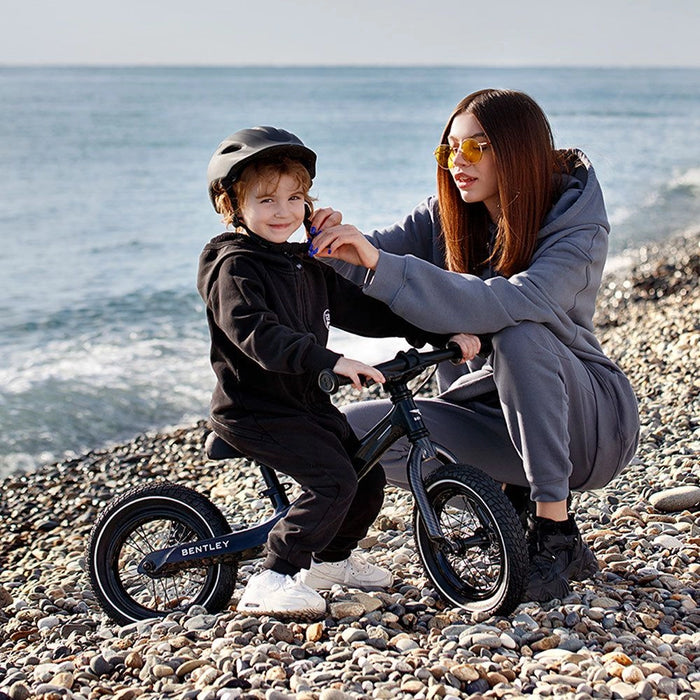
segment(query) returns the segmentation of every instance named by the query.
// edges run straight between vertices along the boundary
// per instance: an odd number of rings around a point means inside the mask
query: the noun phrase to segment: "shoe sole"
[[[321,611],[314,609],[307,609],[291,611],[252,609],[242,609],[238,608],[237,612],[243,615],[250,616],[268,616],[280,619],[300,621],[308,621],[317,620],[325,616],[326,610]]]
[[[382,591],[389,587],[391,583],[384,585],[370,585],[360,586],[356,584],[342,582],[338,581],[318,583],[313,583],[305,581],[307,585],[317,591],[326,591],[331,590],[333,586],[339,585],[347,588],[360,590],[363,591]]]
[[[302,582],[314,590],[329,590],[336,585],[344,586],[348,588],[353,588],[365,591],[381,591],[391,586],[393,582],[393,578],[389,579],[386,583],[376,582],[378,583],[370,583],[363,585],[356,583],[343,581],[324,579],[318,577],[310,576],[301,579]]]

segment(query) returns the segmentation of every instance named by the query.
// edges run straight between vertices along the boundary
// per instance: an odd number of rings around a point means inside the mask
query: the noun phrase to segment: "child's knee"
[[[378,463],[364,475],[360,481],[360,488],[362,492],[371,494],[378,493],[383,493],[386,483],[386,476],[384,471]]]
[[[350,504],[355,497],[358,490],[358,480],[355,471],[351,467],[348,469],[336,469],[331,474],[327,474],[328,481],[330,482],[331,490],[334,494],[333,499],[339,508]]]

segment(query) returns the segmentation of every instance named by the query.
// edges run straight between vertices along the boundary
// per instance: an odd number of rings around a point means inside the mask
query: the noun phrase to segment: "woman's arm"
[[[359,286],[343,277],[329,266],[321,265],[326,282],[329,300],[331,325],[354,334],[369,337],[390,337],[405,338],[412,345],[420,347],[428,343],[438,346],[444,346],[448,339],[448,334],[438,334],[430,333],[418,328],[390,310],[386,304],[363,293]],[[362,235],[358,233],[359,237],[366,241]],[[367,244],[376,253],[376,249]]]
[[[509,278],[497,277],[485,280],[473,275],[450,272],[413,255],[399,255],[377,250],[353,227],[341,225],[328,230],[322,240],[325,245],[322,255],[337,257],[352,262],[357,259],[375,273],[365,280],[364,293],[385,303],[396,313],[420,328],[437,333],[468,332],[478,334],[493,333],[523,321],[532,321],[551,325],[561,336],[576,335],[576,324],[591,329],[595,295],[599,284],[607,248],[607,230],[600,225],[592,224],[564,232],[554,242],[544,244],[535,253],[530,268]]]
[[[441,241],[436,197],[430,197],[422,202],[405,218],[386,228],[374,231],[365,237],[375,249],[399,255],[410,254],[441,266],[444,260],[444,251]],[[319,233],[313,237],[312,244],[320,251],[316,254],[345,277],[359,284],[363,282],[367,269],[358,258],[346,259],[333,254],[328,255],[328,234],[341,223],[342,215],[331,208],[323,208],[316,211],[312,222]],[[357,228],[351,226],[346,229],[361,233]]]
[[[531,321],[546,324],[566,343],[572,343],[580,325],[591,331],[597,290],[600,283],[607,247],[607,231],[598,224],[573,230],[553,244],[536,251],[529,268],[508,278],[496,277],[485,280],[473,275],[450,272],[412,256],[402,256],[380,253],[374,275],[363,288],[365,293],[388,304],[393,311],[421,328],[438,333],[462,331],[477,334],[494,333],[523,321]]]

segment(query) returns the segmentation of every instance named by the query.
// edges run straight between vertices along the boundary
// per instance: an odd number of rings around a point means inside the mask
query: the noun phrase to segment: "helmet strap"
[[[252,238],[263,241],[261,237],[250,229],[238,216],[239,215],[234,215],[233,223],[235,227],[239,229],[243,229],[246,233],[248,235]]]

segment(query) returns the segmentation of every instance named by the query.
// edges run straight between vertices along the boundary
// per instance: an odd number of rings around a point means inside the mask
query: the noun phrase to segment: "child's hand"
[[[376,382],[380,383],[384,383],[385,379],[381,372],[371,366],[361,362],[347,358],[341,356],[333,368],[333,371],[337,374],[342,375],[351,379],[353,387],[358,390],[362,390],[362,385],[360,375],[370,378]]]
[[[313,238],[310,254],[342,260],[349,263],[375,270],[379,257],[379,252],[356,227],[346,224],[340,224],[323,230]]]
[[[477,355],[481,348],[481,342],[478,336],[466,333],[458,333],[449,338],[449,342],[454,342],[462,349],[462,360],[456,364],[459,364],[471,360]]]

